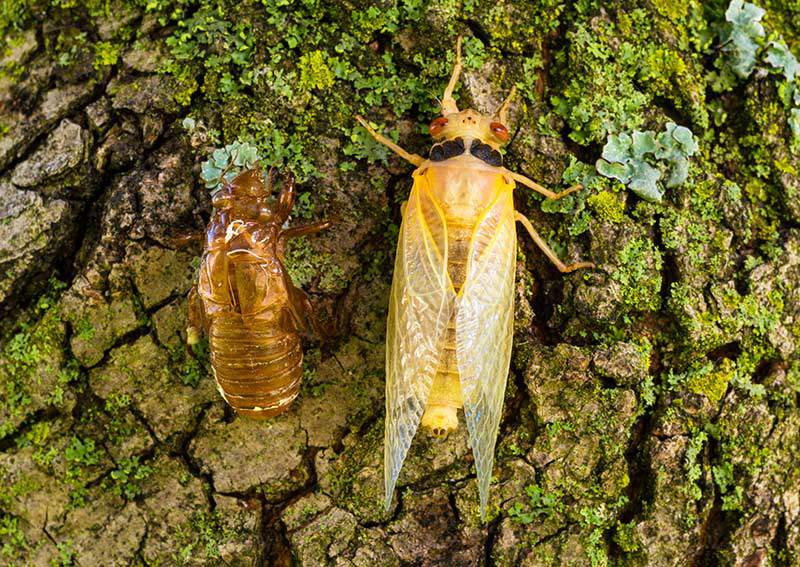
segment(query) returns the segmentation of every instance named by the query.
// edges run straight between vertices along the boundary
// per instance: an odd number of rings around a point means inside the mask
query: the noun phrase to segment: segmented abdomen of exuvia
[[[209,329],[209,340],[212,367],[221,395],[237,412],[258,419],[267,419],[285,411],[298,394],[302,373],[302,352],[300,336],[296,333],[287,332],[273,321],[255,320],[245,325],[241,315],[229,313],[214,318]]]

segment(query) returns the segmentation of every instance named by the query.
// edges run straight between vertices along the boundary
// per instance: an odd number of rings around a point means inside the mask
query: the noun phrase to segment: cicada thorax
[[[272,212],[261,173],[255,170],[243,173],[215,197],[216,210],[207,230],[206,248],[202,259],[198,285],[209,342],[211,363],[220,394],[237,412],[254,418],[265,419],[285,411],[298,394],[302,372],[302,347],[296,319],[292,314],[292,295],[291,284],[282,262],[280,231],[286,215]]]

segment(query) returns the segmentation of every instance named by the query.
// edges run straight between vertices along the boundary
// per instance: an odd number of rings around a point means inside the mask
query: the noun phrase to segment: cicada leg
[[[279,195],[277,211],[276,216],[282,224],[289,216],[293,206],[295,195],[295,180],[293,175],[290,172],[285,178],[282,185],[281,191]],[[271,188],[273,176],[272,170],[270,170],[270,186]]]
[[[509,176],[515,181],[524,185],[542,194],[551,199],[557,200],[562,198],[583,188],[583,184],[577,184],[558,193],[549,190],[530,179],[522,175],[506,170],[504,173]]]
[[[557,268],[560,272],[565,273],[571,272],[578,269],[587,268],[594,268],[595,264],[591,262],[578,262],[568,265],[563,263],[533,227],[529,219],[520,213],[515,211],[515,219],[521,223],[526,229],[536,244]]]
[[[320,317],[320,310],[311,301],[306,293],[302,289],[296,288],[287,278],[288,310],[285,314],[289,315],[285,321],[286,329],[310,337],[314,336],[321,340],[326,341],[336,336],[336,326],[335,317]]]
[[[200,338],[201,329],[204,329],[204,318],[203,309],[196,286],[193,286],[189,293],[187,298],[188,304],[188,322],[186,331],[187,335],[187,345],[192,346],[198,343]]]
[[[200,243],[204,240],[205,234],[204,230],[192,229],[188,229],[188,230],[166,237],[163,240],[168,247],[172,249],[179,249],[186,248],[195,244]]]
[[[366,121],[363,117],[356,115],[356,118],[375,140],[387,147],[402,158],[416,166],[420,165],[425,161],[424,158],[416,154],[409,153],[391,140],[374,130]]]
[[[289,300],[289,306],[292,317],[292,325],[297,332],[306,333],[310,332],[323,339],[327,339],[334,336],[334,325],[323,325],[308,297],[304,291],[294,286],[287,276],[286,284]],[[282,259],[286,240],[292,238],[319,232],[331,226],[334,222],[327,220],[309,224],[290,227],[282,231],[279,238],[278,253]]]
[[[292,238],[319,232],[330,227],[333,223],[329,220],[314,223],[289,227],[281,232],[281,238],[284,239]]]

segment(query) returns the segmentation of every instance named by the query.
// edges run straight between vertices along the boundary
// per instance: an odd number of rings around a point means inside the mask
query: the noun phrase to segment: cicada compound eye
[[[430,135],[435,136],[441,133],[442,129],[448,124],[448,119],[444,117],[440,117],[433,120],[430,124],[429,129]]]
[[[492,122],[490,125],[490,129],[494,136],[499,140],[504,143],[509,140],[509,133],[507,128],[502,123],[496,122]]]

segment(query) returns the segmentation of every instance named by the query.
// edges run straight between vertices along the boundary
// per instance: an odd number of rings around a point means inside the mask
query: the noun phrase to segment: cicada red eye
[[[448,119],[444,117],[440,117],[433,120],[430,124],[429,129],[430,135],[434,136],[438,135],[441,131],[448,123]]]
[[[495,137],[502,142],[507,142],[509,139],[509,133],[507,128],[502,124],[498,122],[492,122],[490,125],[490,129]]]

